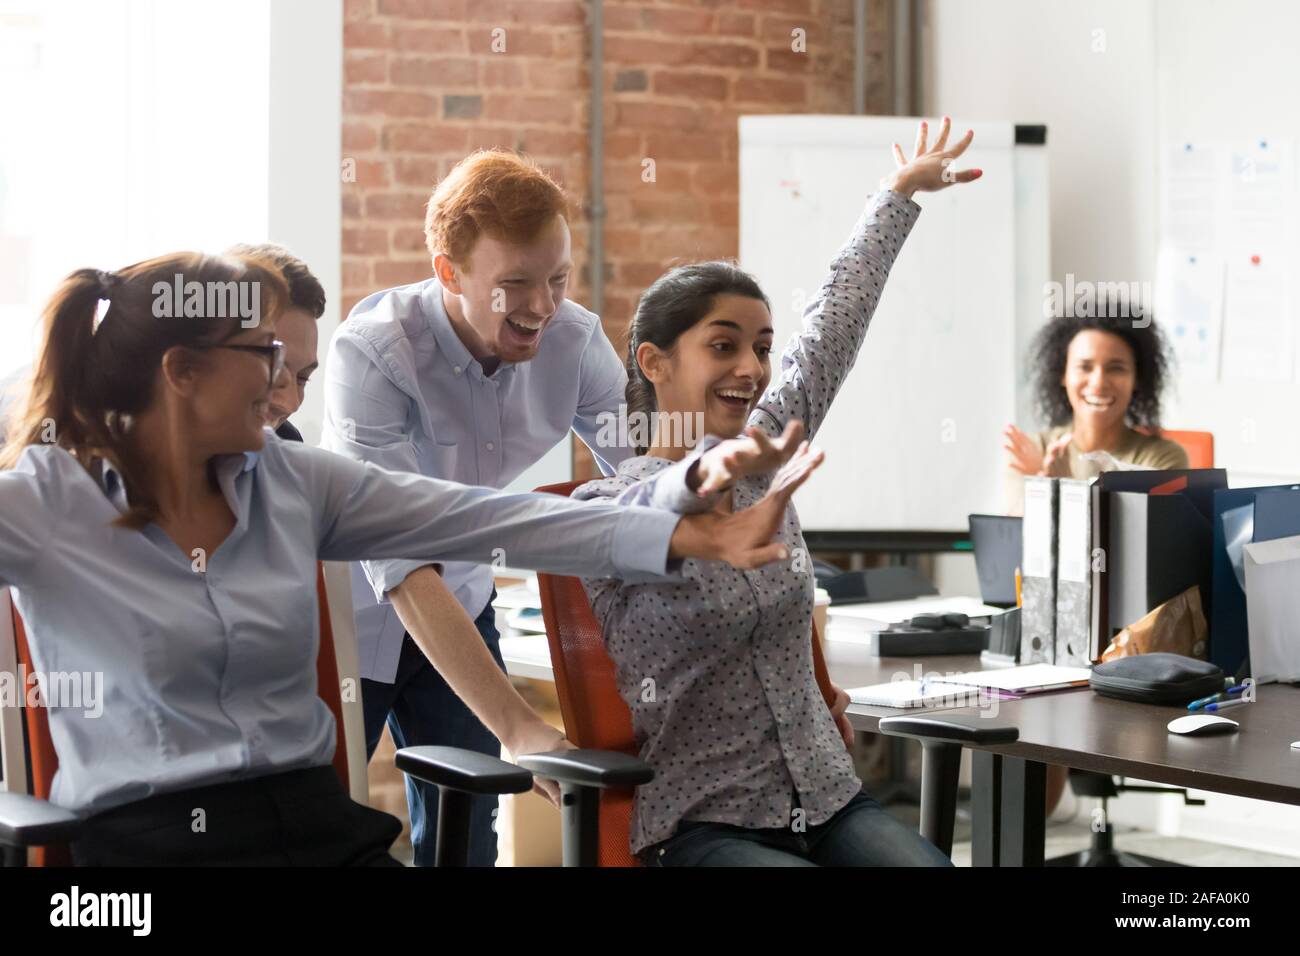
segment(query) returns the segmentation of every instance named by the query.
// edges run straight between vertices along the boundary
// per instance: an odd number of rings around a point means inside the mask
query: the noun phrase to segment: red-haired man
[[[428,204],[425,233],[435,275],[429,280],[372,294],[355,307],[332,341],[326,369],[325,447],[387,468],[500,489],[516,479],[573,430],[590,448],[607,474],[631,451],[607,441],[625,393],[626,373],[595,315],[565,298],[573,267],[565,194],[558,184],[531,161],[508,151],[474,152],[437,185]],[[489,566],[448,563],[439,567],[418,559],[374,561],[354,567],[354,588],[368,748],[373,753],[386,721],[398,746],[437,744],[497,753],[499,743],[439,676],[437,632],[451,614],[467,613],[484,638],[485,650],[503,670],[493,618],[493,577]],[[416,865],[431,863],[437,811],[437,790],[407,781]],[[476,798],[470,833],[471,864],[490,865],[495,861],[494,798]],[[536,752],[562,745],[558,731],[551,740],[536,739]]]

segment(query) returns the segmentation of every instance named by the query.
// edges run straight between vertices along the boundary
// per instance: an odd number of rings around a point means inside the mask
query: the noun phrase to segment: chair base
[[[1143,855],[1113,850],[1101,850],[1091,848],[1047,860],[1044,865],[1056,867],[1182,867],[1186,865]]]

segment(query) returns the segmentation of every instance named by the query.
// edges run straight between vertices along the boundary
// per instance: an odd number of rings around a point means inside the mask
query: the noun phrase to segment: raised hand
[[[1072,439],[1072,433],[1066,433],[1049,444],[1045,451],[1040,452],[1035,442],[1014,425],[1008,424],[1003,431],[1003,448],[1008,453],[1010,467],[1022,474],[1053,477],[1070,477],[1068,449]]]
[[[911,160],[907,158],[899,144],[895,143],[893,149],[897,170],[881,180],[881,187],[893,190],[909,197],[917,191],[936,192],[954,184],[970,182],[982,176],[982,169],[960,170],[955,169],[955,161],[968,147],[973,139],[973,131],[969,131],[950,149],[946,148],[951,126],[950,117],[943,117],[939,136],[932,146],[928,145],[928,123],[920,122]]]
[[[1003,448],[1008,453],[1010,467],[1024,475],[1039,475],[1043,466],[1043,454],[1031,438],[1013,424],[1008,424],[1003,431]]]
[[[1070,477],[1068,449],[1072,439],[1072,433],[1066,433],[1048,445],[1043,457],[1043,463],[1039,474],[1050,477]]]
[[[775,440],[771,439],[759,428],[747,427],[743,436],[723,441],[701,456],[696,472],[699,494],[704,495],[727,488],[739,479],[771,472],[788,462],[802,443],[804,429],[801,422],[792,420],[787,425],[782,435]]]

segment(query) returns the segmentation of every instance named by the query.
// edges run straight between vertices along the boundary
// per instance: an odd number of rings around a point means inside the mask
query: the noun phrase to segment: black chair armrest
[[[949,715],[945,716],[894,716],[882,718],[879,723],[879,732],[888,735],[917,738],[922,741],[931,740],[978,746],[1018,741],[1018,729],[1015,725],[999,724],[989,719],[975,715]]]
[[[434,785],[474,794],[510,794],[528,792],[532,787],[532,774],[526,770],[491,756],[458,748],[439,746],[417,746],[400,749],[396,754],[396,766],[402,771],[416,778]]]
[[[591,749],[573,749],[518,756],[518,763],[540,777],[578,786],[604,788],[635,786],[649,782],[654,776],[653,768],[638,758],[621,752]]]
[[[27,794],[11,793],[0,793],[0,844],[12,847],[29,847],[65,843],[74,839],[82,823],[82,818],[74,812]]]

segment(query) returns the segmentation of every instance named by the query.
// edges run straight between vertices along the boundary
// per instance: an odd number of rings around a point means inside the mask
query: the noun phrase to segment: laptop
[[[1016,606],[1016,593],[1015,574],[1022,561],[1022,518],[994,515],[970,514],[969,519],[970,536],[972,541],[982,601],[991,606],[1007,608]]]

